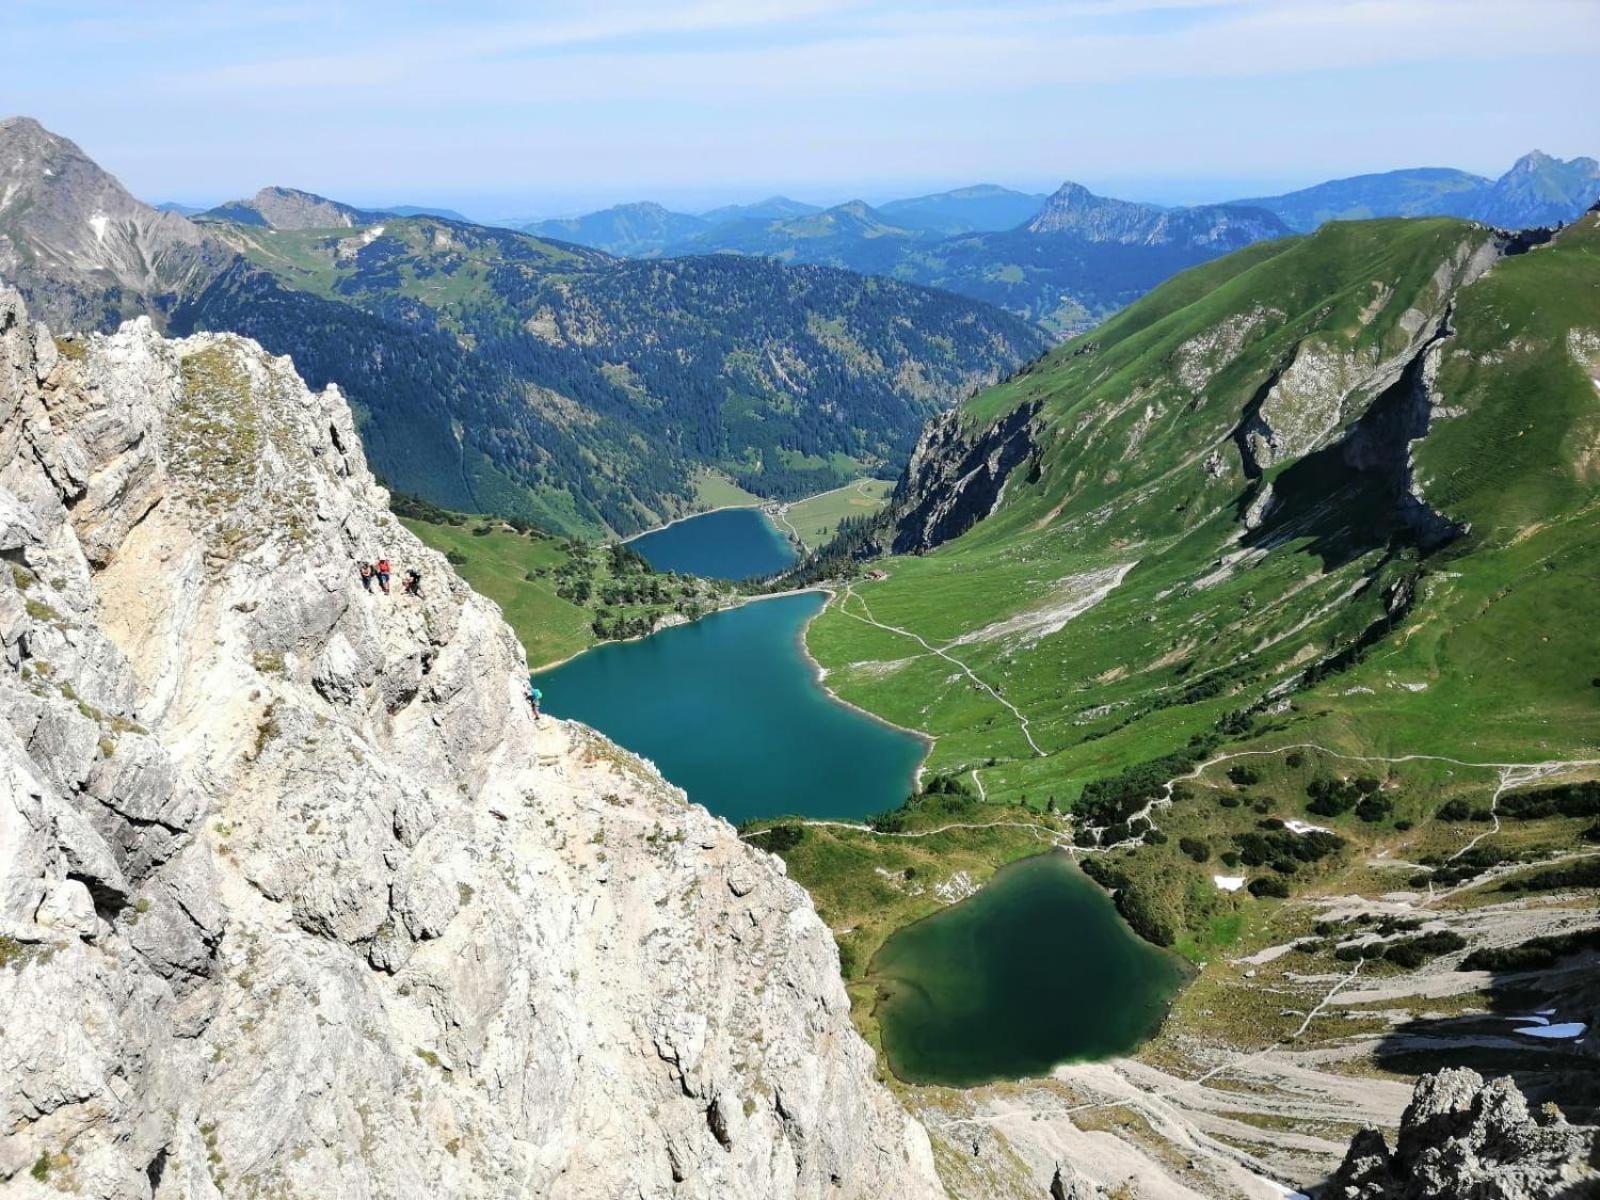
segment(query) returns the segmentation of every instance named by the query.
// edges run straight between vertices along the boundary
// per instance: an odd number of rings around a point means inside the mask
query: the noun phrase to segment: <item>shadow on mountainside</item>
[[[1566,957],[1543,969],[1490,971],[1483,989],[1487,1011],[1417,1018],[1391,1028],[1373,1055],[1383,1069],[1411,1076],[1448,1067],[1470,1067],[1487,1078],[1509,1074],[1533,1107],[1552,1102],[1574,1123],[1595,1123],[1600,1117],[1600,994],[1600,951],[1591,950]],[[1536,1026],[1538,1022],[1521,1018],[1540,1018],[1554,1025],[1581,1021],[1588,1028],[1578,1039],[1544,1039],[1515,1031]]]

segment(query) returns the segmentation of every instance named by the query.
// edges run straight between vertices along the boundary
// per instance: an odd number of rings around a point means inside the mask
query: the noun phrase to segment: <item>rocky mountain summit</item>
[[[153,209],[132,196],[72,142],[49,132],[29,117],[0,119],[0,275],[23,291],[35,314],[60,329],[104,326],[144,312],[166,313],[183,294],[203,288],[233,255],[180,215]]]
[[[1403,1116],[1393,1152],[1377,1130],[1365,1130],[1354,1139],[1347,1157],[1325,1194],[1332,1200],[1454,1200],[1461,1197],[1480,1197],[1486,1200],[1543,1200],[1547,1198],[1592,1196],[1600,1192],[1600,1176],[1595,1157],[1600,1150],[1596,1128],[1571,1125],[1554,1109],[1531,1112],[1521,1092],[1508,1076],[1486,1081],[1471,1069],[1457,1068],[1422,1077]]]
[[[302,190],[282,187],[264,187],[248,200],[231,201],[198,215],[199,220],[214,220],[281,230],[333,229],[366,226],[382,220],[386,213],[361,209]]]
[[[394,521],[366,465],[342,394],[307,391],[289,363],[232,334],[164,340],[142,319],[113,334],[58,340],[6,289],[0,296],[0,984],[0,1191],[19,1196],[210,1198],[221,1196],[920,1197],[941,1195],[926,1136],[874,1079],[872,1053],[851,1028],[834,945],[801,888],[644,764],[582,727],[531,718],[519,693],[526,662],[498,612]],[[423,599],[363,592],[354,565],[379,554],[424,573]]]
[[[1033,234],[1074,234],[1091,243],[1214,246],[1233,250],[1262,239],[1286,236],[1291,230],[1266,209],[1237,206],[1211,205],[1174,209],[1098,196],[1081,185],[1068,181],[1047,199],[1041,209],[1023,228]]]

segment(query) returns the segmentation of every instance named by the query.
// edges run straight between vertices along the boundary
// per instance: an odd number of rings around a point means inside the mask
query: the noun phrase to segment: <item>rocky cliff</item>
[[[582,727],[530,718],[520,694],[524,658],[500,615],[389,516],[339,392],[309,393],[288,362],[232,335],[165,341],[142,319],[111,335],[59,341],[0,291],[0,1027],[0,1190],[8,1195],[189,1198],[226,1196],[917,1197],[941,1195],[926,1137],[873,1078],[873,1055],[851,1028],[833,942],[799,886],[639,761]],[[425,599],[363,592],[354,564],[381,555],[424,571]]]
[[[989,515],[1000,504],[1008,477],[1034,452],[1031,424],[1039,406],[1028,403],[986,426],[973,427],[957,409],[933,418],[922,433],[891,499],[891,546],[893,553],[921,553],[955,538]]]
[[[1600,1188],[1597,1129],[1571,1125],[1553,1108],[1531,1113],[1524,1097],[1509,1076],[1487,1081],[1470,1069],[1456,1068],[1420,1078],[1401,1121],[1392,1153],[1378,1130],[1366,1130],[1356,1136],[1344,1162],[1324,1194],[1332,1200],[1456,1200],[1465,1196],[1490,1200],[1544,1200],[1548,1198],[1593,1196]]]

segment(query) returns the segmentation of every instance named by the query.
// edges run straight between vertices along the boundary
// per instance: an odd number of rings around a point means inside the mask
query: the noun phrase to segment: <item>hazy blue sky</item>
[[[1450,165],[1496,174],[1533,146],[1561,155],[1600,154],[1600,0],[884,0],[731,0],[573,3],[128,0],[0,0],[0,43],[6,47],[0,114],[28,113],[77,142],[141,196],[213,202],[276,182],[364,203],[450,203],[478,216],[555,213],[646,196],[689,207],[780,192],[828,203],[859,194],[871,200],[981,180],[1047,190],[1068,177],[1120,195],[1185,202],[1406,165]]]

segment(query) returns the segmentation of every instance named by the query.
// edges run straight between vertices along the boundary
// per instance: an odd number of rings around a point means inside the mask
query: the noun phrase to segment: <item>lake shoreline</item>
[[[668,629],[696,623],[762,601],[815,592],[827,595],[827,603],[805,622],[799,634],[799,650],[812,672],[816,683],[832,701],[886,727],[914,737],[925,746],[925,751],[913,774],[912,789],[920,789],[928,760],[937,744],[937,739],[924,731],[900,725],[839,695],[827,682],[828,672],[810,651],[805,637],[812,623],[838,598],[839,593],[835,587],[819,583],[782,591],[741,596],[735,601],[690,621],[657,627],[649,632],[622,639],[604,639],[564,657],[542,665],[529,667],[529,674],[538,674],[553,670],[604,646],[627,644],[644,640]]]

